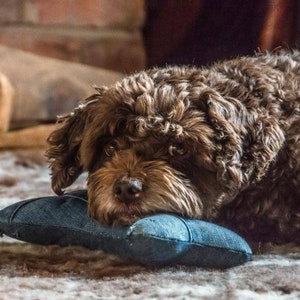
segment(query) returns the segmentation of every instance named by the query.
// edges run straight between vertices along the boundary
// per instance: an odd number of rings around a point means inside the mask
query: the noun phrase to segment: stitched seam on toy
[[[13,220],[13,219],[17,213],[21,208],[29,203],[40,200],[42,198],[33,198],[35,199],[27,200],[26,200],[15,208],[15,209],[11,214],[9,218],[9,219],[8,223],[10,224]],[[88,201],[87,199],[76,196],[70,194],[66,194],[61,197],[63,198],[70,197],[75,198],[84,202],[87,203]]]
[[[240,249],[233,249],[229,247],[223,246],[219,246],[198,242],[192,240],[188,241],[184,241],[179,239],[171,238],[168,237],[168,238],[157,236],[159,235],[147,234],[148,235],[137,233],[139,234],[134,233],[133,235],[133,230],[130,226],[130,230],[127,234],[127,238],[129,238],[129,239],[133,237],[153,238],[158,240],[167,241],[172,241],[184,243],[191,245],[202,247],[208,247],[218,249],[222,249],[238,253],[249,253],[248,251]]]
[[[192,242],[190,243],[186,241],[179,240],[173,239],[168,238],[168,239],[155,236],[156,235],[146,235],[148,236],[137,234],[139,235],[133,235],[136,237],[141,236],[139,237],[147,238],[151,237],[156,239],[156,240],[176,242],[180,242],[180,243],[192,245],[205,248],[206,247],[218,249],[223,249],[236,253],[243,253],[252,256],[252,253],[241,249],[240,250],[221,247]],[[63,226],[58,227],[54,225],[50,225],[45,228],[49,229],[53,228],[54,229],[63,229],[75,232],[88,234],[98,239],[105,238],[113,239],[121,241],[127,238],[128,236],[121,237],[119,236],[112,237],[108,234],[109,235],[103,234],[95,234],[89,231],[82,229],[70,229],[69,227]],[[34,228],[39,228],[44,225],[28,224],[24,224],[24,226]],[[81,243],[77,244],[78,245]]]
[[[21,208],[29,203],[42,199],[40,198],[34,198],[36,199],[27,200],[22,203],[15,208],[15,209],[10,216],[8,223],[10,224],[15,216],[19,210]]]
[[[88,200],[84,198],[78,197],[80,196],[75,196],[71,194],[66,194],[61,197],[63,198],[67,198],[65,197],[69,198],[69,197],[77,199],[82,201],[86,203],[88,202]]]
[[[202,247],[205,248],[205,247],[212,248],[220,250],[225,250],[230,251],[236,253],[243,253],[252,255],[252,253],[242,249],[234,249],[226,247],[217,246],[203,243],[195,242],[190,242],[176,239],[170,238],[164,238],[149,234],[146,236],[142,234],[134,234],[133,236],[138,238],[141,237],[146,239],[149,238],[153,238],[157,240],[163,241],[178,242],[192,246]],[[132,235],[131,235],[127,237],[132,237]]]
[[[59,230],[60,229],[70,231],[70,232],[81,233],[87,234],[98,239],[105,238],[113,239],[118,240],[125,240],[123,239],[127,237],[126,236],[122,237],[123,236],[111,236],[110,234],[100,233],[102,234],[97,234],[85,229],[81,228],[71,228],[67,226],[63,226],[49,225],[49,226],[33,224],[24,224],[24,226],[34,228],[38,228],[45,227],[45,229],[55,230]]]
[[[193,242],[193,236],[192,232],[190,228],[186,222],[185,220],[178,216],[174,216],[184,223],[185,226],[188,232],[189,237],[189,241],[190,243]]]
[[[160,237],[156,235],[148,234],[146,235],[155,238],[157,238],[161,240],[168,240],[182,242],[191,243],[193,240],[193,236],[189,226],[188,225],[185,221],[185,220],[180,217],[176,215],[171,215],[174,217],[178,219],[184,224],[186,229],[187,229],[188,235],[188,241],[183,241],[179,239],[170,238],[166,238]],[[134,230],[134,223],[131,227],[130,225],[127,235],[130,239],[130,236],[134,235],[135,236],[143,236],[143,234],[133,234]],[[198,244],[199,246],[199,243]]]
[[[132,238],[137,237],[137,238],[141,237],[146,238],[152,238],[163,241],[172,241],[184,243],[203,246],[204,244],[192,242],[193,241],[183,241],[183,240],[170,237],[162,237],[157,235],[146,233],[148,234],[142,233],[144,234],[138,233],[134,233],[131,227],[127,234],[128,239],[129,238]]]

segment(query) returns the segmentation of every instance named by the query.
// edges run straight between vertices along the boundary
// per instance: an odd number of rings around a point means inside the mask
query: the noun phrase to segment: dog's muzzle
[[[129,204],[135,201],[140,198],[141,193],[143,189],[143,185],[141,181],[135,178],[122,178],[118,180],[117,180],[114,185],[113,190],[115,198],[119,201],[126,204]]]

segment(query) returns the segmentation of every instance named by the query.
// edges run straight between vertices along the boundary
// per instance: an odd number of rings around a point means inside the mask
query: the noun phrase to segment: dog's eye
[[[187,149],[185,145],[183,144],[185,143],[176,143],[171,145],[170,144],[168,151],[171,156],[179,156],[183,155],[187,153]]]
[[[105,146],[104,153],[105,151],[106,156],[110,157],[113,156],[113,155],[116,151],[117,150],[117,146],[115,142],[113,141],[111,142]]]

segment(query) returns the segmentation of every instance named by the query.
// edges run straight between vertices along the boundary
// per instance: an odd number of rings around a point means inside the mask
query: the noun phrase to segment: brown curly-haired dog
[[[187,217],[210,220],[230,227],[249,240],[259,242],[271,241],[276,243],[293,242],[300,243],[300,53],[295,51],[290,53],[258,54],[254,57],[244,57],[215,64],[209,68],[181,67],[154,68],[128,77],[109,88],[97,88],[98,93],[90,97],[70,114],[61,118],[59,128],[49,136],[50,149],[46,152],[51,162],[52,182],[54,191],[59,194],[76,180],[83,171],[89,171],[88,181],[89,211],[92,217],[105,224],[129,224],[147,215],[163,212],[174,213]]]

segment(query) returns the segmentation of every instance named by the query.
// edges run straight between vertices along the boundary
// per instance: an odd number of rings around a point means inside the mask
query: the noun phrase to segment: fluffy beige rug
[[[150,269],[105,253],[101,251],[91,251],[78,247],[61,248],[54,246],[47,247],[23,243],[4,236],[0,240],[0,299],[82,299],[181,299],[261,299],[265,300],[282,299],[300,299],[300,247],[283,247],[279,249],[269,249],[268,253],[254,255],[253,261],[241,266],[226,270],[211,270],[179,266],[175,266],[159,269]],[[5,151],[0,153],[0,209],[17,201],[33,197],[51,195],[50,182],[47,166],[42,151]],[[72,188],[76,189],[85,187],[85,179],[83,175]]]

